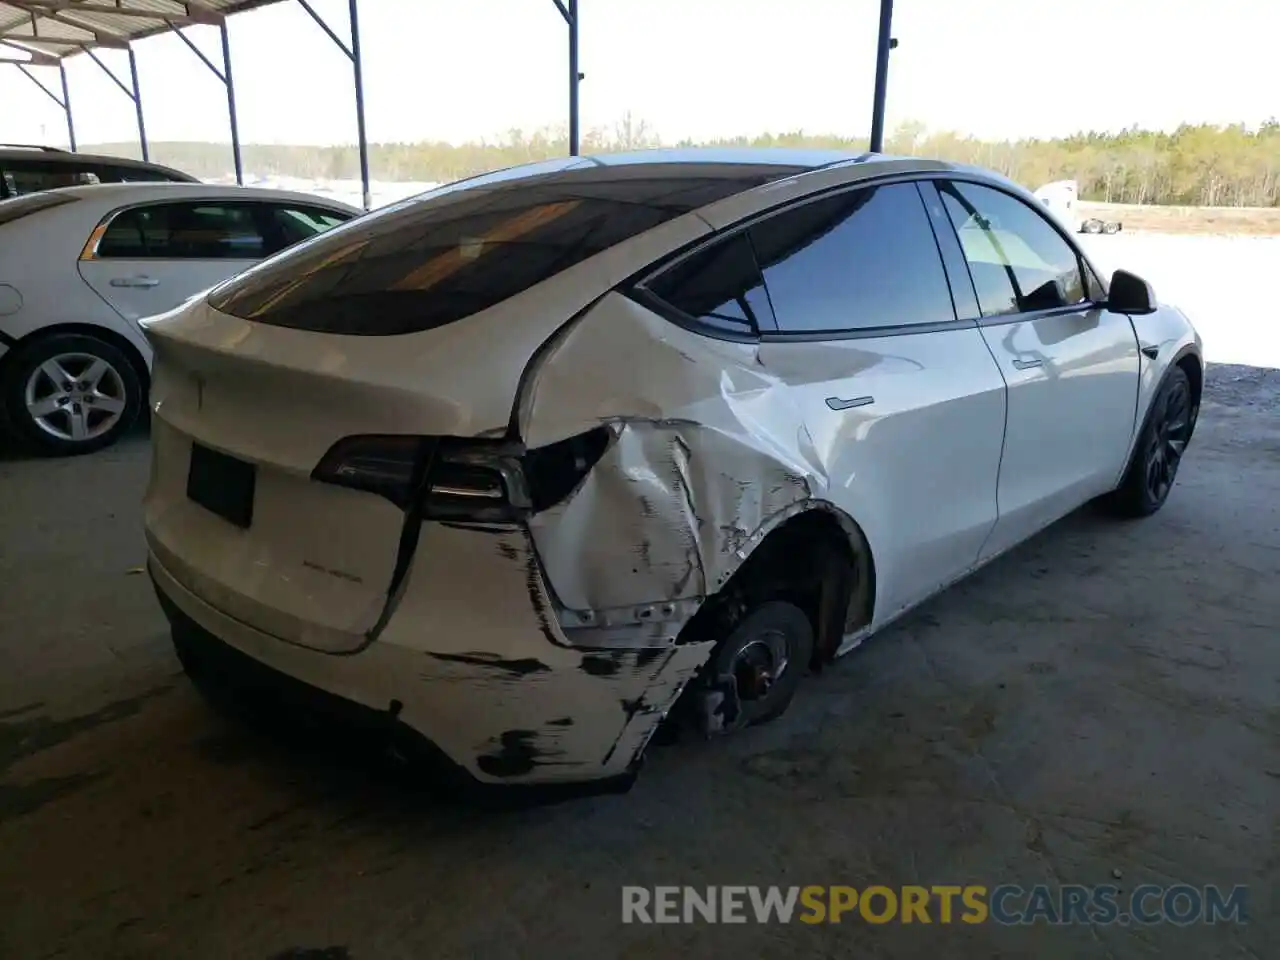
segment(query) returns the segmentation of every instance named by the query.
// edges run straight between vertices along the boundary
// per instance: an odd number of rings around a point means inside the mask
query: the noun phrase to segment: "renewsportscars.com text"
[[[622,919],[624,923],[838,923],[846,921],[873,924],[962,924],[1136,925],[1247,922],[1247,887],[1139,885],[1126,892],[1114,885],[1023,886],[1006,884],[989,888],[981,885],[890,886],[874,885],[860,889],[849,886],[727,886],[698,888],[676,886],[622,887]]]

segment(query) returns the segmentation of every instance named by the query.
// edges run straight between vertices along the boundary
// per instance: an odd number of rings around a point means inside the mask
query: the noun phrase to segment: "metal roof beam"
[[[42,66],[53,66],[59,63],[58,57],[39,50],[26,47],[22,43],[13,41],[0,37],[0,63],[9,63]],[[17,51],[25,56],[11,55],[9,51]],[[24,40],[31,40],[29,36]]]
[[[123,39],[103,32],[89,25],[72,20],[56,12],[45,12],[40,16],[46,16],[89,36],[75,38],[51,36],[43,36],[39,34],[39,21],[33,13],[32,34],[18,33],[12,31],[0,32],[0,37],[27,41],[76,46],[83,43],[92,43],[97,46],[124,49],[127,44]]]
[[[131,45],[126,45],[131,83],[127,85],[100,59],[91,46],[86,45],[82,47],[84,53],[107,74],[134,104],[142,158],[145,162],[149,160],[149,153],[135,53]]]
[[[222,25],[226,19],[224,15],[201,0],[186,0],[183,5],[188,15],[193,21],[210,25]]]
[[[41,43],[59,45],[75,48],[88,44],[99,47],[124,49],[128,46],[125,41],[111,37],[96,37],[92,36],[80,38],[48,37],[38,36],[10,31],[0,31],[0,40],[18,42],[14,44]],[[37,50],[27,50],[34,55]]]
[[[19,70],[30,80],[35,84],[63,111],[67,126],[70,148],[74,152],[77,147],[75,132],[71,108],[71,104],[65,66],[61,61],[55,61],[60,76],[61,86],[61,97],[47,86],[32,71],[28,63],[15,63]]]
[[[110,67],[109,67],[97,56],[92,48],[86,47],[82,49],[100,68],[130,99],[136,103],[137,98],[134,90],[120,79]]]
[[[573,25],[576,18],[576,11],[571,12],[562,0],[551,0],[558,9],[567,24]]]
[[[144,19],[186,25],[203,24],[216,25],[222,22],[222,16],[208,8],[191,3],[181,4],[185,13],[171,13],[112,6],[104,3],[73,2],[69,0],[5,0],[9,5],[36,14],[62,19],[61,14],[85,13]],[[72,23],[85,29],[81,24]]]
[[[22,73],[33,83],[37,86],[52,100],[62,109],[66,111],[67,106],[63,99],[58,96],[55,92],[49,89],[36,75],[32,73],[27,64],[19,63],[15,64]]]
[[[227,78],[224,74],[204,53],[194,42],[175,25],[171,25],[172,32],[176,34],[187,46],[214,74],[224,85],[227,83]]]
[[[871,152],[878,153],[883,152],[883,139],[887,92],[890,51],[896,47],[896,42],[892,37],[893,0],[880,0],[880,8],[875,81],[873,96],[873,112],[869,148]]]
[[[103,33],[100,29],[77,20],[59,11],[48,11],[43,15],[91,35],[96,45],[123,48],[126,44],[124,40],[110,34]],[[41,37],[41,39],[57,42],[58,38]],[[33,29],[37,29],[33,23]]]
[[[323,18],[311,5],[307,0],[298,0],[301,6],[315,22],[346,55],[350,59],[355,60],[352,48],[336,34]]]

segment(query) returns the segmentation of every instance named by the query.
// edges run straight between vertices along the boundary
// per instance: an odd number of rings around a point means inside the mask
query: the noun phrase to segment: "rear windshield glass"
[[[73,196],[60,195],[56,193],[44,192],[35,193],[6,200],[0,201],[0,225],[8,223],[42,210],[74,202],[77,198]]]
[[[441,326],[486,309],[600,252],[678,216],[757,185],[797,173],[802,167],[748,164],[656,164],[604,165],[484,184],[411,201],[359,219],[262,264],[215,290],[209,303],[222,312],[270,324],[339,334],[390,335],[415,332]]]

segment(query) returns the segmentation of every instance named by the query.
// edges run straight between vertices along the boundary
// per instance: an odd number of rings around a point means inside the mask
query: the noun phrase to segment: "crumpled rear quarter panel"
[[[566,640],[543,582],[528,530],[516,527],[476,528],[426,524],[397,610],[370,651],[395,650],[398,665],[380,698],[382,707],[393,697],[404,702],[402,717],[480,779],[515,783],[595,779],[626,772],[685,683],[709,653],[708,644],[601,650],[575,648]]]
[[[569,614],[566,623],[631,622],[669,622],[663,638],[672,640],[697,603],[723,585],[769,529],[822,490],[826,475],[787,389],[758,365],[755,345],[705,338],[674,325],[615,292],[568,329],[542,360],[521,399],[521,433],[528,447],[538,447],[606,423],[617,433],[614,443],[570,498],[531,519],[529,526],[551,588]]]

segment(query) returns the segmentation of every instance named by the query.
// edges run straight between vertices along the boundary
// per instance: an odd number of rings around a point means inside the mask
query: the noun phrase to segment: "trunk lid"
[[[373,636],[386,607],[406,525],[406,511],[382,496],[312,479],[312,472],[333,444],[352,435],[471,436],[504,430],[524,363],[547,332],[536,330],[503,339],[485,327],[499,318],[478,316],[464,324],[402,337],[344,337],[267,326],[225,315],[200,302],[147,323],[147,333],[154,350],[152,469],[145,507],[148,542],[158,561],[187,588],[224,613],[286,641],[333,653],[359,649]]]

